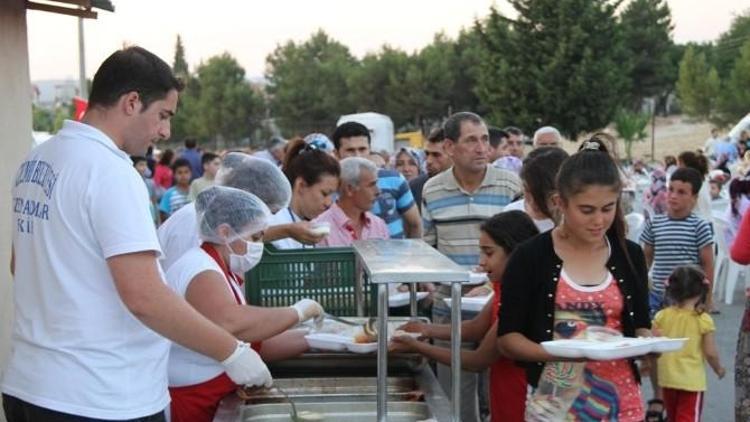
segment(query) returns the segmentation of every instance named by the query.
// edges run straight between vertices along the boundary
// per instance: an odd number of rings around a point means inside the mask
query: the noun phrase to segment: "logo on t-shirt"
[[[46,199],[50,199],[58,177],[58,175],[50,164],[41,160],[31,160],[22,163],[16,175],[15,182],[16,187],[25,183],[38,185],[42,190]],[[16,215],[16,230],[20,233],[33,233],[33,228],[34,218],[45,220],[49,220],[49,206],[46,202],[20,197],[13,197],[13,211]]]

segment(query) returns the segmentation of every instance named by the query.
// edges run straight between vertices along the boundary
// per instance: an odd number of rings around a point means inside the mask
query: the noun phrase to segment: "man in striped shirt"
[[[640,238],[647,264],[650,269],[650,288],[649,303],[652,315],[664,306],[665,281],[676,267],[681,265],[696,264],[700,266],[711,283],[713,275],[713,233],[709,222],[692,213],[702,182],[702,177],[698,171],[690,168],[679,168],[672,175],[669,182],[667,213],[655,216],[648,221]],[[712,304],[710,291],[707,298],[707,304]]]
[[[424,232],[424,240],[457,263],[469,269],[476,267],[479,261],[479,226],[485,220],[502,211],[505,206],[516,198],[522,191],[520,180],[515,174],[489,165],[489,136],[487,127],[482,118],[473,113],[461,112],[451,116],[444,124],[444,150],[453,160],[453,167],[428,180],[423,189],[422,213]],[[461,421],[479,421],[477,397],[477,377],[475,373],[463,371],[461,377]],[[450,311],[442,299],[450,296],[450,286],[442,285],[435,292],[433,310],[433,323],[450,323]],[[445,391],[450,391],[450,367],[438,364],[438,378]],[[474,315],[466,315],[469,319]]]

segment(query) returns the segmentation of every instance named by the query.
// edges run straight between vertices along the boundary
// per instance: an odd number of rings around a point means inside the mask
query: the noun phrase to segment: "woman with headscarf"
[[[644,192],[644,212],[647,219],[666,212],[667,202],[667,173],[662,169],[658,168],[653,170],[650,176],[651,182],[651,186]]]
[[[424,173],[424,160],[419,152],[411,148],[403,147],[393,156],[393,168],[403,175],[406,180],[410,181]]]

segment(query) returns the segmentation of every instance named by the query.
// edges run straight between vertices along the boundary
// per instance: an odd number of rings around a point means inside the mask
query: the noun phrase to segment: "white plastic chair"
[[[645,222],[645,217],[640,213],[633,212],[625,216],[628,231],[627,238],[634,242],[639,243],[639,239],[640,235],[643,230]]]
[[[734,293],[739,276],[744,270],[743,266],[731,260],[728,247],[725,236],[725,231],[728,223],[723,219],[715,218],[714,223],[714,240],[717,246],[717,253],[714,264],[714,285],[713,292],[714,296],[720,299],[722,286],[724,289],[724,302],[727,304],[732,304]],[[745,275],[747,278],[747,270]]]

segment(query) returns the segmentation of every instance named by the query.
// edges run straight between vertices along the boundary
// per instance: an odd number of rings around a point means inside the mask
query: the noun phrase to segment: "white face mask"
[[[256,266],[262,257],[264,246],[262,242],[252,242],[246,241],[246,253],[243,255],[239,255],[232,253],[230,255],[230,261],[229,266],[231,271],[237,274],[242,275]],[[232,250],[231,246],[227,245],[231,251]]]

